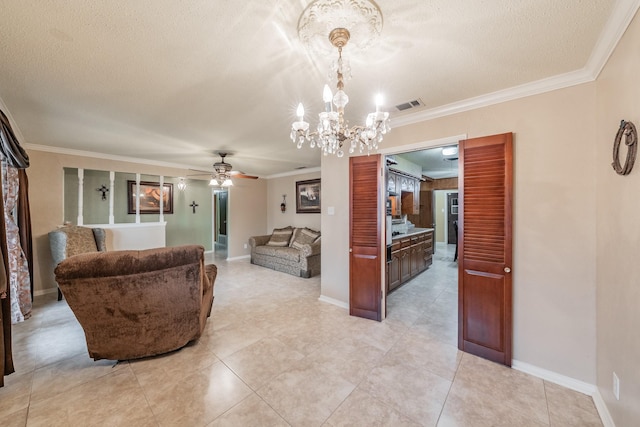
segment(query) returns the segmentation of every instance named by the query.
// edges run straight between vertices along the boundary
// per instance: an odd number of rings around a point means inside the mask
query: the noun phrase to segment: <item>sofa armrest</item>
[[[270,240],[271,236],[272,235],[263,235],[261,236],[254,236],[250,237],[249,242],[251,249],[253,249],[257,246],[261,246],[266,245],[266,243]]]
[[[303,245],[300,249],[301,253],[302,256],[307,257],[320,254],[321,252],[321,242],[315,242],[317,243]]]

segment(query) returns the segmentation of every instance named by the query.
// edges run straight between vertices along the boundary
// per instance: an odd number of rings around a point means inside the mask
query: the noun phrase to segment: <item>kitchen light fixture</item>
[[[454,156],[458,154],[458,147],[456,146],[449,146],[447,147],[443,147],[442,150],[442,155],[445,156]]]
[[[349,145],[349,154],[354,153],[358,149],[360,153],[368,153],[377,149],[384,136],[389,130],[389,113],[380,111],[382,100],[380,94],[376,98],[376,111],[368,114],[364,126],[357,125],[350,128],[348,122],[344,118],[344,108],[350,99],[344,91],[344,79],[350,77],[350,66],[342,57],[342,50],[351,37],[351,29],[354,33],[354,44],[361,48],[365,48],[376,40],[382,27],[382,15],[379,8],[374,2],[367,0],[315,0],[303,11],[298,24],[298,33],[301,40],[311,50],[320,50],[320,45],[316,43],[319,36],[325,37],[328,31],[330,44],[338,49],[338,59],[332,66],[337,76],[337,93],[333,94],[328,85],[324,86],[323,96],[325,111],[320,113],[316,132],[309,132],[309,123],[304,121],[304,108],[301,102],[296,111],[297,119],[292,125],[290,137],[300,150],[306,140],[312,148],[318,147],[325,155],[334,154],[341,158],[344,154],[343,145],[346,141]]]

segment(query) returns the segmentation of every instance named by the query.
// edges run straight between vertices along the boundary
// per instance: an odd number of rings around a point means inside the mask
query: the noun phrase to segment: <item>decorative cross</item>
[[[193,211],[193,214],[197,213],[196,212],[196,207],[200,206],[194,201],[192,201],[192,203],[188,206],[192,207]]]
[[[102,193],[102,200],[106,200],[106,193],[109,192],[109,188],[108,188],[103,184],[100,188],[96,188],[96,191],[98,191]]]

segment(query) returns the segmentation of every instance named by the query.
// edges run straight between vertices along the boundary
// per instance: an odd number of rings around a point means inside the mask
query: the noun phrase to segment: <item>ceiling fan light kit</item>
[[[221,157],[221,161],[217,162],[213,164],[214,173],[211,174],[211,179],[209,182],[209,186],[222,187],[234,186],[231,178],[258,179],[258,176],[247,175],[240,171],[236,171],[232,170],[232,165],[226,162],[225,161],[225,157],[231,154],[226,152],[218,152],[217,154]]]
[[[333,153],[338,157],[344,157],[343,145],[348,142],[350,155],[357,150],[361,153],[369,153],[376,150],[383,137],[390,129],[388,112],[379,111],[383,100],[379,94],[376,98],[376,111],[368,114],[364,126],[360,125],[349,127],[349,123],[344,118],[344,109],[350,99],[344,91],[344,79],[350,77],[350,66],[342,57],[342,49],[349,41],[354,31],[354,45],[363,49],[373,44],[378,37],[382,28],[382,14],[378,6],[371,0],[315,0],[303,12],[298,23],[298,33],[301,40],[312,52],[321,50],[319,40],[324,39],[325,46],[327,33],[331,45],[338,49],[338,59],[332,67],[337,76],[337,92],[333,94],[328,85],[324,85],[323,98],[325,110],[319,114],[319,121],[315,131],[309,132],[309,123],[304,120],[304,108],[301,102],[296,110],[297,120],[292,125],[290,137],[299,150],[306,141],[311,148],[319,148],[325,156]]]

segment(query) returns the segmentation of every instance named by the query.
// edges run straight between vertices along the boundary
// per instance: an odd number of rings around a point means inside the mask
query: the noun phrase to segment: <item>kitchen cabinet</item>
[[[401,207],[400,209],[402,214],[420,215],[420,179],[393,171],[389,170],[387,175],[387,192],[396,193],[400,198]]]
[[[390,193],[396,193],[396,184],[397,176],[394,172],[389,171],[387,175],[387,191]]]
[[[391,257],[391,261],[388,265],[387,278],[387,292],[391,292],[414,277],[418,275],[428,268],[432,264],[433,246],[433,229],[418,229],[408,234],[397,236],[393,239]]]
[[[411,278],[411,255],[410,238],[400,240],[401,241],[400,261],[401,267],[401,284],[405,282]]]
[[[400,241],[395,241],[392,245],[391,262],[388,263],[387,293],[401,285],[401,245]]]

